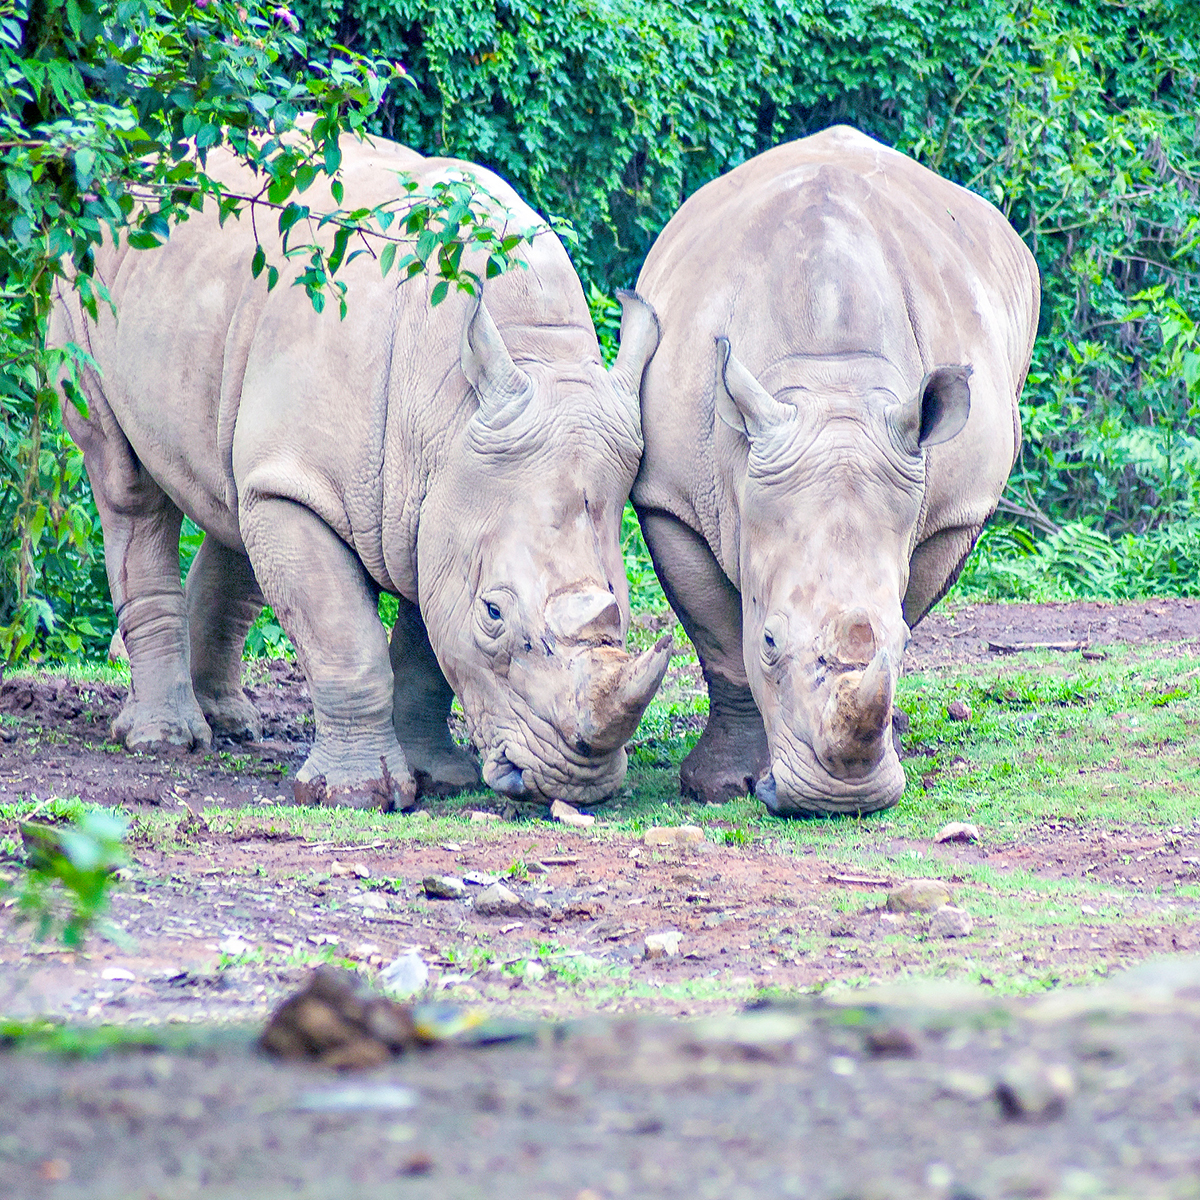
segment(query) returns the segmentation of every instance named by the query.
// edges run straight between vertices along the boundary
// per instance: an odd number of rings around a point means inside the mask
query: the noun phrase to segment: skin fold
[[[427,279],[383,278],[372,254],[347,264],[349,315],[314,311],[302,289],[251,277],[255,238],[248,215],[221,227],[209,212],[189,219],[156,251],[102,247],[95,265],[117,308],[87,318],[69,287],[61,289],[52,322],[51,341],[82,345],[100,368],[83,374],[87,416],[65,406],[68,426],[82,449],[103,525],[106,561],[118,625],[132,664],[132,690],[112,733],[131,750],[210,745],[213,733],[257,738],[262,724],[240,685],[244,636],[266,601],[292,639],[314,702],[317,739],[296,780],[300,799],[359,806],[411,807],[418,792],[445,793],[479,785],[480,766],[449,737],[447,715],[457,693],[488,784],[509,795],[597,802],[615,791],[625,775],[625,741],[662,678],[671,650],[662,644],[635,658],[623,649],[630,614],[618,530],[642,449],[637,388],[659,338],[654,312],[639,296],[625,295],[620,359],[606,372],[581,286],[558,238],[542,232],[525,251],[527,266],[488,282],[483,300],[458,293],[432,308]],[[343,138],[344,208],[373,206],[397,194],[400,169],[426,184],[448,176],[472,174],[520,229],[540,220],[501,179],[469,163],[423,157],[382,139],[365,143]],[[178,536],[185,513],[206,533],[184,587],[179,582]],[[258,190],[233,159],[212,154],[208,168],[232,188]],[[400,598],[399,616],[390,638],[377,617],[377,596],[386,591]],[[270,219],[257,223],[270,261],[284,262]]]
[[[950,587],[1001,493],[1020,444],[1018,401],[1030,361],[1040,297],[1036,263],[1017,235],[992,205],[851,128],[837,127],[766,152],[699,190],[682,207],[653,245],[637,285],[659,314],[663,339],[642,383],[645,454],[632,494],[663,588],[698,650],[710,696],[709,724],[680,771],[683,792],[710,801],[753,790],[778,813],[863,813],[895,804],[905,783],[890,729],[894,689],[910,629]]]

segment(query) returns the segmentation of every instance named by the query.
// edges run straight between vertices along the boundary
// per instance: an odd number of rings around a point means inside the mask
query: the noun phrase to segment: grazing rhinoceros
[[[489,282],[484,304],[459,294],[433,309],[426,281],[401,284],[365,255],[345,267],[350,314],[314,313],[302,290],[251,278],[254,238],[248,217],[223,227],[206,211],[175,230],[163,248],[147,252],[107,247],[97,256],[96,274],[108,285],[119,316],[87,320],[68,288],[60,295],[53,337],[85,346],[102,372],[84,379],[90,415],[66,414],[83,454],[101,517],[112,597],[132,670],[132,690],[113,731],[131,749],[211,744],[211,731],[254,738],[261,724],[240,683],[243,639],[266,597],[296,646],[316,713],[316,742],[297,776],[298,797],[332,803],[410,807],[416,790],[446,792],[477,784],[479,769],[451,740],[446,723],[453,692],[461,700],[488,786],[505,794],[599,801],[620,786],[626,767],[625,743],[663,676],[671,650],[665,640],[636,658],[623,651],[629,599],[619,540],[620,517],[642,450],[637,389],[659,335],[653,311],[637,297],[625,297],[620,357],[606,372],[580,283],[559,240],[544,231],[525,252],[528,265]],[[500,178],[467,163],[427,158],[382,140],[367,144],[343,140],[345,204],[370,206],[397,195],[397,171],[407,170],[426,183],[457,172],[473,175],[526,228],[540,220]],[[177,545],[184,512],[206,531],[204,542],[181,589]],[[213,155],[209,167],[234,188],[258,190],[240,166]],[[389,643],[375,607],[380,590],[399,596],[400,612]]]
[[[851,128],[837,127],[764,153],[697,191],[670,221],[649,254],[637,287],[659,313],[663,340],[642,382],[644,457],[632,496],[666,593],[698,650],[710,696],[708,726],[680,772],[684,792],[713,800],[751,789],[776,813],[869,812],[897,802],[905,779],[891,736],[892,695],[910,629],[950,587],[1001,493],[1020,442],[1018,400],[1028,368],[1038,315],[1039,286],[1035,260],[992,205]]]

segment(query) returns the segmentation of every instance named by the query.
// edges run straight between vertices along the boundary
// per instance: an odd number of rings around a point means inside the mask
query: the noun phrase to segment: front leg
[[[675,517],[660,511],[639,511],[639,521],[667,599],[697,650],[709,696],[709,716],[700,739],[681,765],[680,782],[683,796],[716,804],[753,791],[755,781],[768,770],[770,759],[765,728],[748,683],[743,662],[740,597],[703,539]]]
[[[453,693],[434,655],[423,620],[416,605],[400,596],[398,616],[391,635],[390,652],[394,680],[393,707],[394,728],[416,780],[419,793],[445,796],[481,787],[480,769],[473,757],[453,742],[447,724]]]
[[[409,809],[415,801],[416,786],[393,726],[393,678],[386,635],[377,613],[377,592],[356,554],[311,510],[291,500],[255,499],[242,508],[241,521],[244,540],[261,589],[294,644],[313,699],[317,729],[315,745],[296,777],[296,797],[302,802],[349,805],[356,808]]]

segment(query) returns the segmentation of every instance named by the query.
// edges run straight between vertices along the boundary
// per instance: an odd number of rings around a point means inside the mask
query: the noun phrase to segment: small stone
[[[135,981],[135,975],[126,969],[117,967],[110,967],[104,969],[101,974],[101,979],[109,981],[120,981],[131,982]]]
[[[470,814],[470,823],[482,823],[497,822],[501,820],[501,816],[495,813],[480,811],[472,811]]]
[[[408,817],[411,822],[427,822],[432,820],[431,814],[426,810],[418,810],[407,813]]]
[[[239,956],[245,953],[250,949],[250,945],[239,934],[232,934],[222,939],[218,944],[218,950],[223,954],[233,957]]]
[[[376,910],[386,910],[388,906],[383,896],[375,892],[369,892],[349,897],[349,902],[364,908]]]
[[[939,880],[929,879],[918,879],[904,882],[888,893],[885,906],[891,912],[931,912],[951,902],[952,894],[948,886]]]
[[[653,827],[647,830],[643,837],[644,844],[650,846],[679,848],[701,844],[705,842],[704,830],[700,827],[692,825],[684,825],[675,827]]]
[[[465,898],[469,893],[463,880],[450,876],[428,876],[422,882],[422,887],[427,898],[445,900],[456,900]]]
[[[919,1056],[919,1046],[915,1037],[910,1031],[900,1026],[881,1026],[867,1030],[864,1039],[864,1047],[873,1058],[910,1058]]]
[[[428,967],[414,949],[399,957],[382,970],[379,978],[384,989],[389,993],[403,998],[414,994],[426,986],[429,976]]]
[[[541,963],[535,960],[530,960],[524,967],[522,974],[524,981],[528,984],[535,984],[545,979],[547,972],[546,967]]]
[[[938,844],[955,842],[964,843],[977,843],[980,839],[980,834],[978,829],[974,824],[958,822],[953,822],[944,826],[935,836],[933,840]]]
[[[954,938],[970,936],[973,930],[973,921],[968,911],[955,906],[945,905],[934,912],[928,932],[931,937]]]
[[[678,956],[680,944],[683,936],[680,931],[665,931],[645,936],[644,957],[648,959],[653,959]]]
[[[356,946],[352,951],[350,956],[356,959],[366,961],[372,957],[380,955],[380,948],[376,943],[364,942]]]
[[[526,862],[526,870],[531,875],[544,875],[548,874],[550,869],[544,864],[538,861]]]
[[[439,844],[439,848],[448,852],[460,852],[462,848],[461,844],[447,841]]]
[[[588,814],[580,813],[577,809],[563,801],[555,799],[550,806],[550,815],[551,819],[569,826],[577,828],[590,828],[595,822],[595,816]]]
[[[518,895],[501,883],[497,882],[486,888],[475,897],[474,908],[477,913],[484,916],[514,917],[528,915],[531,907]]]
[[[947,715],[951,721],[970,721],[972,714],[971,706],[965,701],[961,700],[954,700],[947,707]]]
[[[853,923],[849,918],[843,917],[834,920],[831,924],[829,937],[855,937],[856,931]]]
[[[1032,1055],[1020,1059],[1004,1068],[995,1086],[995,1095],[1005,1116],[1011,1119],[1035,1121],[1048,1120],[1060,1115],[1075,1091],[1075,1083],[1069,1068],[1062,1064],[1047,1063]]]
[[[336,859],[330,862],[329,872],[331,876],[338,877],[343,877],[353,875],[354,873],[352,868]]]
[[[471,886],[487,887],[498,881],[495,876],[481,872],[469,871],[463,874],[462,878],[464,883]]]

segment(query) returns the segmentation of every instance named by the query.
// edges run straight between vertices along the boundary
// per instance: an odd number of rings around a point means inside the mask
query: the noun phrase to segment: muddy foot
[[[317,745],[298,773],[294,785],[294,794],[298,803],[320,806],[333,806],[390,811],[409,811],[416,806],[417,786],[400,748],[375,756],[373,770],[360,755],[338,757]]]
[[[260,741],[262,736],[262,724],[260,715],[245,693],[239,688],[237,692],[217,697],[197,692],[197,700],[214,735],[220,735],[239,741]]]
[[[405,755],[416,780],[418,796],[451,796],[464,791],[478,790],[483,786],[479,767],[472,755],[450,742],[446,747],[432,749],[410,744],[405,746]]]
[[[752,794],[755,781],[769,769],[770,760],[766,737],[761,721],[736,723],[718,718],[716,722],[711,719],[699,741],[682,763],[680,773],[681,792],[686,798],[709,803],[723,803],[737,796]]]
[[[155,751],[170,747],[208,750],[212,743],[212,732],[201,710],[191,695],[189,688],[187,697],[159,703],[128,699],[112,725],[111,734],[113,740],[123,744],[131,751]]]

